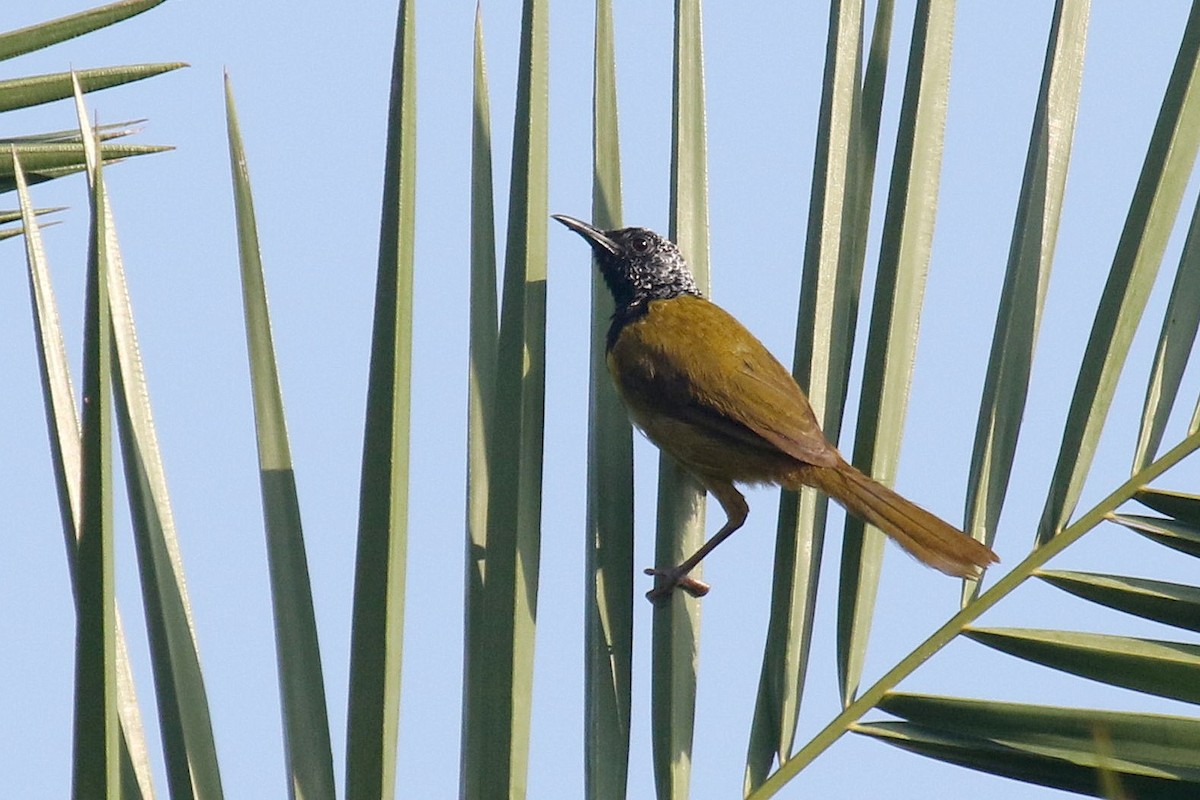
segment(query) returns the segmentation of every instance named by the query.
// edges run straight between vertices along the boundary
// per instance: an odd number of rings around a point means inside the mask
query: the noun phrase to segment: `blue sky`
[[[131,161],[107,172],[172,495],[228,797],[285,797],[273,643],[222,108],[222,68],[231,73],[249,157],[323,650],[336,759],[342,761],[358,476],[394,5],[358,3],[338,7],[172,0],[134,21],[6,64],[4,77],[120,63],[183,60],[189,69],[88,98],[102,123],[149,117],[141,142],[175,145],[172,153]],[[408,607],[398,781],[401,798],[456,795],[460,677],[472,2],[418,3],[418,182],[415,359]],[[898,489],[951,520],[960,522],[972,437],[1048,29],[1051,4],[962,3],[958,13],[940,207]],[[705,19],[714,298],[738,316],[786,363],[790,361],[827,22],[825,4],[708,4]],[[1096,4],[1065,209],[1014,482],[996,547],[1007,568],[1030,548],[1080,358],[1189,8],[1178,2]],[[65,797],[69,787],[73,618],[37,377],[21,246],[1,244],[0,371],[7,384],[0,507],[10,524],[0,544],[1,717],[0,766],[23,797]],[[550,229],[545,491],[530,798],[575,796],[582,787],[582,652],[588,259],[576,236]],[[776,493],[754,489],[748,526],[705,563],[714,590],[704,602],[693,798],[727,798],[739,791],[768,610]],[[672,28],[670,4],[617,2],[615,10],[626,222],[666,231]],[[551,13],[550,211],[589,216],[592,4],[554,3]],[[783,793],[783,797],[922,797],[935,782],[980,798],[1065,796],[930,762],[847,736]],[[902,685],[904,690],[1187,714],[1187,707],[1075,681],[957,641]],[[959,586],[888,549],[867,679],[902,657],[956,607]],[[1081,508],[1125,480],[1169,281],[1159,282],[1133,349]],[[38,205],[70,205],[46,239],[71,352],[78,363],[87,208],[83,178],[35,188]],[[520,4],[484,4],[498,187],[506,187]],[[1053,562],[1055,567],[1117,571],[1193,583],[1192,565],[1115,528],[1103,528]],[[982,624],[1074,628],[1178,638],[1029,585],[982,620]],[[838,710],[832,638],[840,515],[833,520],[801,732],[811,734]],[[649,749],[649,605],[638,603],[631,798],[652,797]],[[120,599],[132,641],[144,715],[153,714],[132,544],[126,532],[118,542]],[[912,8],[898,3],[878,176],[886,182]],[[651,563],[655,452],[638,440],[637,564]],[[70,104],[59,103],[5,117],[5,134],[67,128],[75,122]],[[84,9],[84,0],[44,0],[7,9],[6,30]],[[1168,443],[1178,439],[1200,385],[1193,368]],[[1200,470],[1185,461],[1162,485],[1193,491]],[[886,184],[879,184],[867,269],[872,275]],[[1175,266],[1186,220],[1165,257],[1164,272]],[[1183,199],[1185,220],[1197,198],[1194,184]]]

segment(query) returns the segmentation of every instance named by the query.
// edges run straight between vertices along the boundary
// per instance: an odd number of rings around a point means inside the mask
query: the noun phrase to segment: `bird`
[[[880,529],[917,560],[947,575],[974,578],[999,559],[989,547],[851,466],[825,436],[805,394],[790,373],[744,325],[702,294],[678,245],[648,229],[636,226],[604,231],[571,216],[555,214],[551,217],[586,240],[615,304],[606,339],[606,362],[614,385],[634,425],[699,481],[722,507],[727,521],[695,553],[674,567],[645,569],[656,581],[647,596],[654,603],[666,601],[677,587],[698,598],[711,588],[688,573],[745,522],[750,507],[737,485],[775,484],[793,491],[808,486],[823,492],[855,516]]]

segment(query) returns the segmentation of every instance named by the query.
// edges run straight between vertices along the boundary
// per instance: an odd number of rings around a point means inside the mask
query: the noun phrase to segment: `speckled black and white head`
[[[552,215],[555,219],[580,235],[589,243],[595,255],[602,275],[614,299],[618,317],[654,299],[664,299],[685,294],[702,296],[684,257],[674,243],[648,229],[633,227],[607,231],[602,231],[586,223],[565,215]]]

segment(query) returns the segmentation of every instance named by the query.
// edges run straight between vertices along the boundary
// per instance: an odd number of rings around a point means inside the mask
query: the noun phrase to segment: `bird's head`
[[[617,308],[622,309],[647,300],[668,298],[684,294],[702,296],[686,261],[674,243],[648,229],[635,227],[603,231],[572,217],[557,214],[552,217],[583,237],[592,248],[602,275],[612,295]]]

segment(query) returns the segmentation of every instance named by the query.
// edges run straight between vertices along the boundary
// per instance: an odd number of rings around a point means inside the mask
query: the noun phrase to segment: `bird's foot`
[[[697,598],[705,596],[710,591],[710,586],[702,581],[691,577],[685,572],[681,572],[678,567],[666,569],[648,568],[644,570],[645,574],[655,576],[655,587],[645,594],[651,602],[657,605],[664,603],[669,600],[676,587]]]

